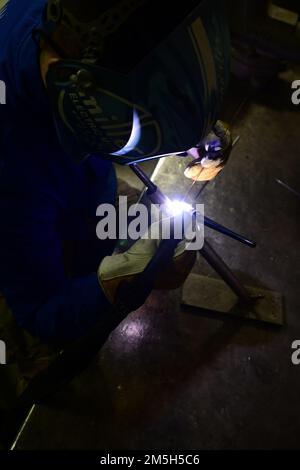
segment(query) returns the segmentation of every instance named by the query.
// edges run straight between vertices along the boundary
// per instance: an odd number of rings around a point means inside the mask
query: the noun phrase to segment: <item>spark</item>
[[[184,213],[185,212],[192,212],[193,210],[193,206],[189,204],[182,200],[168,200],[166,203],[166,208],[169,213],[173,216],[177,216]]]

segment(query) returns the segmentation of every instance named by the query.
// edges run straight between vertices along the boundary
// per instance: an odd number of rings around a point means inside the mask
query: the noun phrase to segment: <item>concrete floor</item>
[[[234,122],[234,134],[242,136],[225,171],[202,193],[207,215],[228,226],[257,240],[258,246],[253,250],[210,231],[206,232],[208,239],[234,271],[247,283],[283,293],[286,325],[280,328],[230,319],[211,319],[185,312],[180,306],[180,290],[173,293],[154,293],[143,308],[131,314],[111,336],[95,361],[84,373],[47,405],[36,408],[17,445],[21,449],[185,449],[300,448],[300,367],[291,363],[291,343],[300,337],[300,245],[299,228],[300,200],[275,182],[278,177],[300,192],[300,109],[290,104],[290,84],[279,79],[267,89],[252,96]],[[225,108],[225,115],[230,119],[245,94],[245,87],[236,85]],[[195,272],[216,276],[202,261],[198,261]]]

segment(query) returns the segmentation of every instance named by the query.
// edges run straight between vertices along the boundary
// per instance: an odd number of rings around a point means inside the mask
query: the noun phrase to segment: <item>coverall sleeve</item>
[[[58,207],[55,201],[45,194],[0,194],[0,283],[2,292],[18,324],[27,330],[33,335],[50,342],[62,342],[75,339],[86,333],[97,321],[101,315],[109,315],[109,304],[98,282],[96,272],[85,277],[74,279],[68,279],[65,273],[62,245],[59,232],[56,225]]]

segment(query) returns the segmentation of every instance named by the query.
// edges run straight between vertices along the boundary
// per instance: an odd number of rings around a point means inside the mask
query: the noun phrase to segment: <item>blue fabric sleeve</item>
[[[62,245],[56,226],[58,208],[53,200],[45,194],[20,194],[14,193],[0,196],[1,230],[0,261],[0,282],[2,291],[19,325],[26,329],[33,335],[47,341],[66,341],[75,339],[85,334],[101,316],[108,314],[109,304],[98,282],[96,273],[92,273],[81,278],[71,279],[66,278]]]
[[[112,165],[92,156],[82,165],[76,165],[70,156],[64,153],[58,141],[46,92],[41,79],[38,44],[33,37],[33,31],[39,26],[47,0],[10,0],[0,14],[0,79],[5,81],[7,90],[7,104],[0,107],[0,288],[18,324],[42,340],[60,342],[75,339],[85,334],[101,316],[108,315],[108,302],[97,280],[96,270],[104,256],[111,254],[111,247],[96,238],[95,219],[90,230],[88,222],[95,217],[97,206],[104,202],[114,203],[116,194],[116,180]],[[63,246],[65,242],[70,242],[77,246],[72,256],[71,279],[67,274]]]

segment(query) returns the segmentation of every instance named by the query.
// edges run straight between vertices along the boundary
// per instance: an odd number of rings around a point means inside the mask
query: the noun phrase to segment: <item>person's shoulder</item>
[[[48,0],[0,0],[0,80],[6,83],[7,102],[7,106],[16,108],[19,103],[26,100],[25,106],[29,109],[40,102],[44,105],[46,100],[42,97],[44,93],[41,81],[40,72],[37,59],[39,45],[34,35],[34,31],[41,26],[43,12]]]
[[[47,0],[37,0],[33,1],[29,0],[0,0],[0,67],[1,74],[6,67],[2,67],[9,61],[12,62],[16,59],[18,52],[26,38],[30,35],[32,35],[32,31],[40,25],[42,18],[42,16]]]
[[[5,37],[9,37],[11,33],[15,30],[19,30],[21,31],[23,27],[31,21],[33,24],[41,18],[41,13],[44,9],[47,2],[47,0],[0,0],[0,36],[4,38]]]

